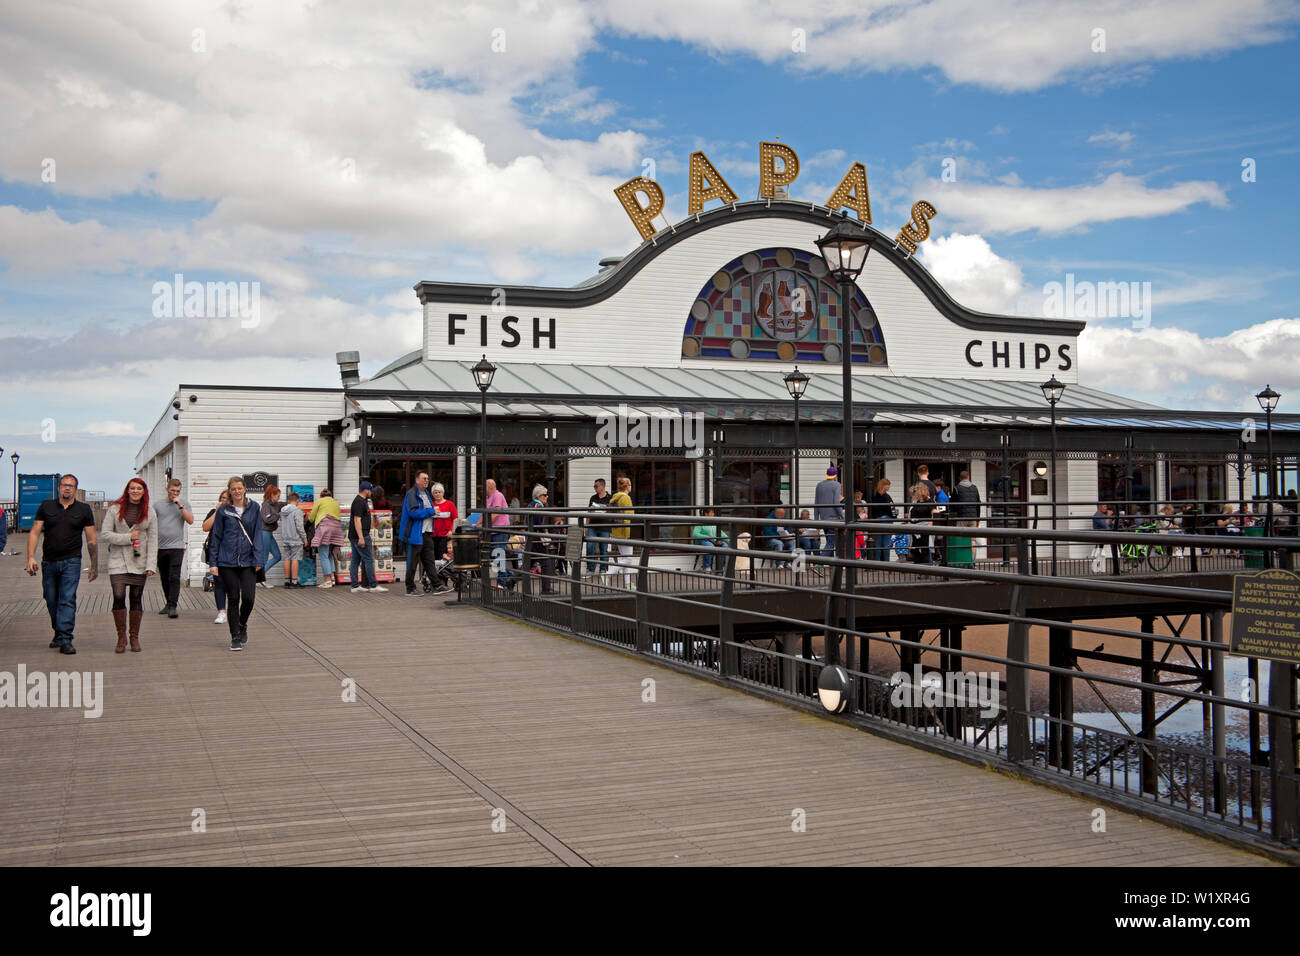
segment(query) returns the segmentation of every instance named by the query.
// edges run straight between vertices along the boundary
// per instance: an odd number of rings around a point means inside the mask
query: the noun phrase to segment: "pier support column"
[[[1155,691],[1144,687],[1140,692],[1141,710],[1141,727],[1140,736],[1153,744],[1156,738],[1155,719]],[[1157,769],[1152,748],[1143,748],[1141,752],[1140,773],[1142,792],[1150,794],[1158,793]],[[1157,676],[1154,654],[1154,642],[1149,637],[1142,640],[1141,653],[1141,680],[1143,684],[1154,685]],[[1140,618],[1142,634],[1153,635],[1154,618],[1150,616]]]
[[[1261,716],[1256,712],[1250,712],[1249,717],[1249,743],[1252,765],[1263,767],[1268,759],[1262,747],[1261,730]],[[1257,658],[1251,657],[1247,659],[1247,674],[1252,702],[1260,703],[1260,695],[1259,662]],[[1258,773],[1251,772],[1251,803],[1253,819],[1259,820],[1262,810],[1262,794]]]
[[[1029,657],[1028,624],[1019,619],[1025,615],[1027,599],[1025,588],[1021,585],[1015,585],[1012,589],[1010,604],[1010,613],[1015,619],[1008,625],[1007,652],[1007,704],[1008,758],[1015,762],[1030,760],[1033,755],[1033,742],[1030,731],[1029,711],[1030,701],[1029,674],[1026,668],[1018,666],[1013,662],[1027,662]]]
[[[1272,835],[1278,842],[1291,843],[1300,838],[1300,817],[1297,812],[1296,784],[1292,782],[1296,767],[1295,723],[1290,717],[1274,715],[1269,717],[1269,747],[1272,793]],[[1282,710],[1295,710],[1295,667],[1287,661],[1270,661],[1270,681],[1269,706]]]
[[[943,651],[940,656],[940,664],[945,688],[949,686],[948,675],[962,673],[962,656],[960,652],[962,648],[964,626],[955,624],[943,626],[940,640]],[[965,713],[963,705],[950,701],[944,712],[944,724],[947,735],[954,739],[961,739],[965,727],[964,717]]]
[[[1066,770],[1073,766],[1074,746],[1073,728],[1059,722],[1072,722],[1074,715],[1073,678],[1067,675],[1049,674],[1049,712],[1048,737],[1049,759],[1054,766]],[[1049,666],[1072,669],[1075,661],[1072,643],[1072,628],[1063,626],[1051,628],[1049,632]]]
[[[1221,703],[1211,704],[1211,727],[1213,758],[1213,806],[1216,813],[1225,813],[1227,788],[1225,706]],[[1216,610],[1210,613],[1210,639],[1216,646],[1210,652],[1210,693],[1218,700],[1224,699],[1225,689],[1223,634],[1223,610]]]
[[[787,692],[793,694],[797,691],[796,683],[797,673],[796,663],[792,658],[796,651],[797,644],[801,638],[799,632],[783,632],[777,635],[782,654],[792,656],[780,658],[781,688]]]

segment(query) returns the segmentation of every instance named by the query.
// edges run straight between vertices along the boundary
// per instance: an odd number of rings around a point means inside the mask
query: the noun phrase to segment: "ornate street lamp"
[[[796,513],[791,516],[796,522],[798,519],[797,511],[799,504],[799,453],[800,449],[799,430],[800,421],[799,402],[807,387],[810,377],[806,374],[801,372],[796,365],[793,371],[784,376],[783,380],[794,403],[794,457],[792,483],[792,508]]]
[[[1061,399],[1066,386],[1057,380],[1053,374],[1049,380],[1040,386],[1043,394],[1051,409],[1051,482],[1050,487],[1052,522],[1052,529],[1057,531],[1058,521],[1057,494],[1057,446],[1056,423],[1056,406]],[[1053,538],[1051,550],[1052,575],[1057,576],[1057,541]]]
[[[853,325],[851,310],[852,286],[862,271],[874,237],[869,231],[847,219],[842,219],[816,242],[830,274],[839,285],[841,328],[843,456],[842,483],[845,527],[840,531],[840,545],[837,550],[846,563],[853,553],[850,526],[855,518],[854,494],[853,410],[852,387],[852,347]],[[848,628],[855,624],[854,592],[854,572],[851,564],[845,564],[846,619]],[[838,640],[829,640],[827,654],[828,663],[837,663]]]
[[[1271,537],[1273,533],[1275,487],[1274,480],[1275,473],[1271,432],[1271,415],[1277,406],[1281,396],[1266,384],[1266,388],[1255,396],[1261,408],[1266,413],[1266,426],[1268,469],[1267,491],[1268,495],[1268,501],[1265,531],[1266,536]]]
[[[488,361],[485,354],[471,369],[475,382],[481,394],[480,443],[478,470],[478,485],[483,487],[488,477],[486,464],[487,428],[486,394],[491,385],[497,367]],[[484,515],[484,526],[487,526],[487,519]],[[476,488],[475,497],[479,494]]]

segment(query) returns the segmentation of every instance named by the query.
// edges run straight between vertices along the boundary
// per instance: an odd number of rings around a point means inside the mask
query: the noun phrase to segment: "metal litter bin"
[[[1265,552],[1261,549],[1243,549],[1244,563],[1245,568],[1262,570],[1265,566]],[[1264,536],[1265,528],[1262,524],[1242,529],[1243,536],[1258,538]]]
[[[457,532],[451,536],[453,566],[455,570],[468,571],[478,570],[480,563],[479,538],[478,532]]]

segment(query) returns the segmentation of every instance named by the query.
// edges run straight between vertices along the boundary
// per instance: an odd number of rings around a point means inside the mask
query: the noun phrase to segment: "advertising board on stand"
[[[392,582],[394,578],[393,553],[393,527],[391,510],[371,510],[372,521],[371,534],[375,565],[376,582]],[[337,566],[335,579],[338,584],[351,584],[350,572],[352,551],[350,543],[337,547]],[[351,521],[351,507],[342,507],[341,512],[341,522],[345,532]]]

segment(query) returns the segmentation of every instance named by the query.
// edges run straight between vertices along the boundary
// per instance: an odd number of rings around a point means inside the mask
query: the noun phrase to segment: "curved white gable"
[[[510,306],[510,288],[500,309],[469,302],[428,301],[425,306],[425,359],[475,361],[485,352],[492,361],[694,368],[775,369],[781,362],[682,358],[681,345],[689,309],[708,279],[737,256],[757,249],[786,246],[817,254],[815,241],[830,225],[773,216],[726,221],[672,244],[648,262],[617,291],[602,301],[577,307],[549,305]],[[1061,333],[985,331],[964,327],[942,314],[912,279],[890,259],[873,251],[858,282],[878,317],[888,354],[888,367],[855,367],[855,374],[1041,381],[1052,374],[1065,383],[1078,382],[1078,353],[1073,326]],[[839,365],[807,364],[808,371],[839,369]],[[504,330],[507,323],[518,332],[518,342],[510,346],[513,336]],[[451,316],[461,314],[453,337]],[[1070,367],[1060,356],[1064,346]],[[554,348],[547,334],[554,328]]]

